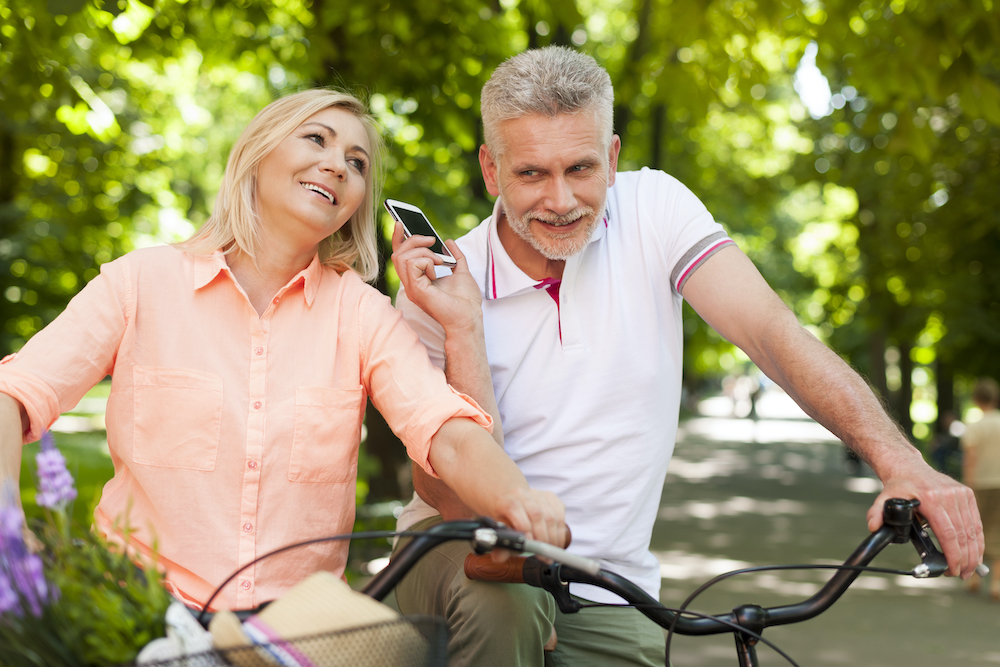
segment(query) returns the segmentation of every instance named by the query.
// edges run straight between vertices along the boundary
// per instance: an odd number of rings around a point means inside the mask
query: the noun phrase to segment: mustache
[[[550,211],[532,211],[528,217],[552,224],[572,223],[582,218],[595,215],[594,209],[588,206],[584,206],[575,209],[565,214],[557,214]]]

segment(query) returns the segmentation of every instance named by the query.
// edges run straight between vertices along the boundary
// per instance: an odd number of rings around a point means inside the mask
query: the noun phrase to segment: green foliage
[[[105,261],[134,247],[182,238],[209,216],[228,148],[256,110],[280,92],[315,85],[339,85],[367,95],[390,140],[385,191],[423,207],[446,237],[460,235],[489,213],[491,206],[478,173],[478,91],[496,64],[525,48],[559,42],[591,53],[611,72],[616,91],[616,129],[623,139],[622,166],[664,168],[690,187],[727,228],[801,319],[884,385],[885,347],[911,348],[934,316],[946,331],[933,346],[934,363],[946,363],[958,374],[1000,373],[994,349],[1000,329],[997,199],[1000,110],[1000,15],[992,0],[753,0],[630,0],[431,0],[427,2],[322,3],[305,0],[182,1],[178,0],[11,0],[0,8],[0,294],[0,346],[13,351],[56,314]],[[818,45],[817,62],[837,95],[831,114],[810,119],[793,88],[793,76],[810,41]],[[729,347],[696,319],[688,331],[687,368],[719,373]]]
[[[171,599],[161,584],[154,563],[146,570],[141,569],[119,549],[110,547],[106,542],[89,531],[81,531],[68,540],[64,533],[48,530],[43,538],[48,556],[46,572],[50,582],[60,590],[59,601],[47,611],[63,645],[78,662],[64,664],[98,665],[123,664],[132,661],[143,646],[152,640],[164,635],[164,616]]]

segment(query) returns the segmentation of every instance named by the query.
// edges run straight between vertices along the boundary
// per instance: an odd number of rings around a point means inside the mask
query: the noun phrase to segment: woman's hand
[[[565,507],[555,494],[547,491],[541,491],[528,488],[518,488],[497,500],[497,509],[491,514],[494,518],[523,533],[529,538],[548,543],[561,548],[568,546],[569,540],[569,530],[565,523]]]

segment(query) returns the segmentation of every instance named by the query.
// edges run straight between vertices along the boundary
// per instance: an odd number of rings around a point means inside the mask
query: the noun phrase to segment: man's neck
[[[510,228],[505,214],[501,208],[497,228],[498,235],[503,246],[508,255],[516,266],[532,279],[538,281],[548,278],[561,280],[566,260],[552,260],[547,258],[518,235]]]

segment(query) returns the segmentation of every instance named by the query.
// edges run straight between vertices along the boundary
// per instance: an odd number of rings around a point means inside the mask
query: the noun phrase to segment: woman
[[[108,442],[115,470],[94,514],[98,530],[115,540],[127,532],[130,545],[149,556],[155,551],[171,592],[192,606],[201,606],[230,572],[285,544],[352,530],[357,459],[364,405],[369,395],[417,462],[446,481],[474,511],[492,516],[555,544],[564,542],[563,508],[555,496],[534,491],[489,435],[490,419],[473,401],[451,389],[386,298],[364,283],[376,272],[374,203],[381,144],[375,124],[356,98],[329,90],[309,90],[277,100],[258,114],[233,148],[212,218],[185,243],[136,251],[106,265],[59,317],[0,367],[0,476],[17,480],[22,442],[32,441],[100,379],[113,376],[107,411]],[[249,608],[275,597],[317,568],[343,573],[347,552],[345,543],[326,543],[288,552],[248,568],[222,594],[218,607]]]

